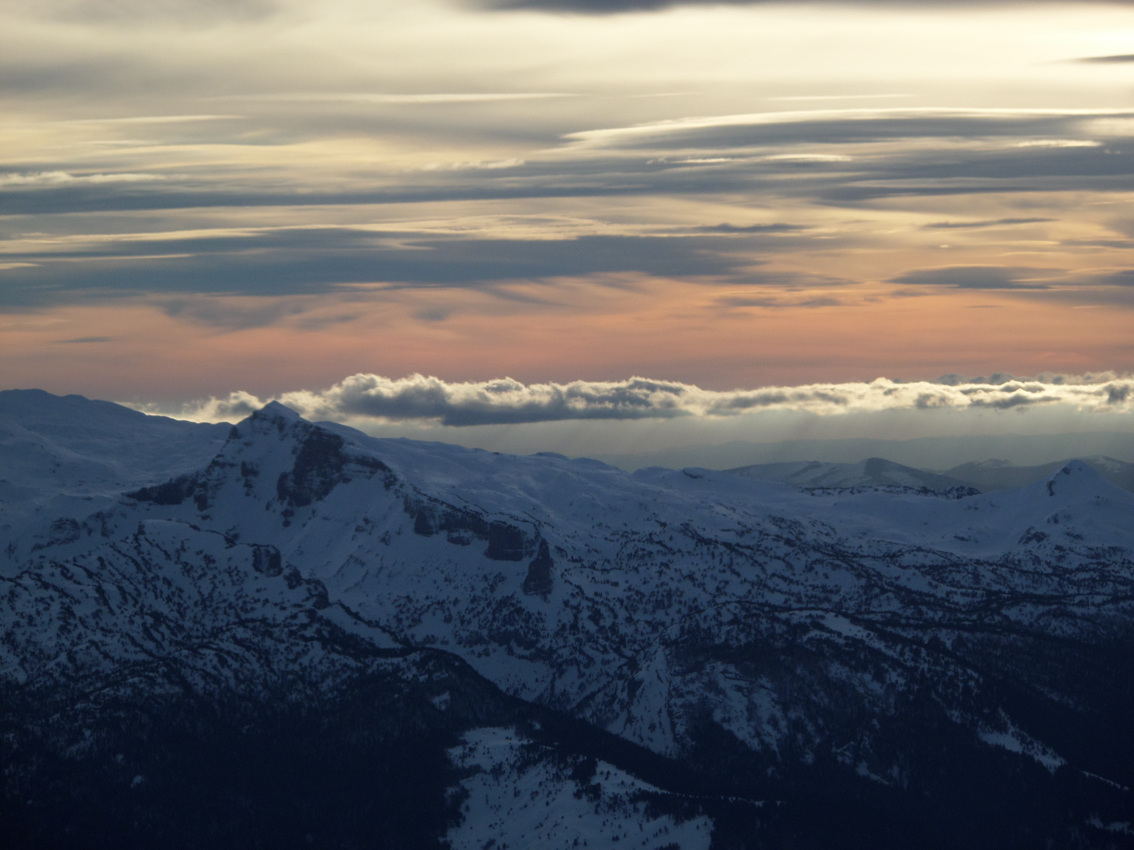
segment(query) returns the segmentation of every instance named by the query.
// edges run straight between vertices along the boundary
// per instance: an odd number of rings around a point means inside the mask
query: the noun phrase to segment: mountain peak
[[[266,405],[261,409],[252,414],[254,418],[274,420],[283,420],[291,422],[302,420],[302,416],[294,410],[279,402],[273,400]]]
[[[1099,472],[1082,460],[1074,459],[1068,461],[1046,479],[1046,485],[1049,496],[1064,495],[1079,491],[1085,487],[1094,487],[1105,481]]]

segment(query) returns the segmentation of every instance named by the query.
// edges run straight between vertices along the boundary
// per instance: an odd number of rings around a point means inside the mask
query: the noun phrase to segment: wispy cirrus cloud
[[[1083,57],[1073,60],[1080,63],[1093,64],[1125,64],[1134,63],[1134,54],[1117,54],[1115,55],[1107,55]]]
[[[10,171],[4,207],[9,214],[38,215],[91,212],[274,207],[326,208],[330,207],[571,199],[726,196],[741,189],[796,202],[853,207],[886,198],[1080,191],[1117,191],[1134,188],[1132,157],[1121,144],[1134,110],[918,109],[779,110],[765,113],[711,115],[543,135],[536,155],[421,161],[412,168],[344,180],[310,179],[302,168],[282,174],[226,165],[221,175],[199,168],[91,172],[73,167]],[[395,126],[404,133],[434,132],[439,118],[431,112],[464,102],[525,103],[528,94],[444,94],[404,96],[427,105],[427,115],[395,121],[379,112],[368,114],[329,95],[320,105],[316,122],[304,111],[263,117],[275,130],[256,132],[264,141],[248,143],[250,120],[190,121],[184,115],[169,123],[188,148],[169,147],[167,156],[181,158],[200,147],[200,124],[214,124],[209,133],[220,150],[290,156],[287,151],[359,134],[380,135]],[[468,134],[493,133],[466,115],[460,119]],[[369,95],[382,103],[394,95]]]
[[[955,221],[935,222],[922,225],[923,230],[973,230],[1047,223],[1055,220],[1050,218],[1034,217],[1032,218],[1005,218],[985,220],[965,221]]]
[[[283,4],[274,0],[45,0],[37,4],[40,14],[61,19],[119,26],[123,24],[138,26],[160,21],[170,22],[182,26],[206,26],[220,22],[255,20],[268,17],[281,9]]]
[[[269,95],[237,95],[217,96],[214,100],[227,101],[283,102],[329,104],[366,104],[415,106],[479,104],[503,101],[526,101],[573,97],[579,95],[565,92],[547,92],[513,91],[509,92],[433,92],[411,93],[380,92],[300,92]]]
[[[801,143],[805,142],[843,144],[906,138],[992,138],[1045,140],[1074,137],[1084,121],[1134,116],[1134,111],[1123,109],[1056,109],[908,107],[778,111],[690,117],[574,132],[566,137],[577,145],[592,147],[666,147],[699,146],[718,148]]]
[[[46,171],[44,172],[16,172],[0,173],[0,186],[45,187],[54,187],[80,184],[140,183],[166,180],[164,175],[149,173],[126,172],[118,173],[99,173],[77,174],[65,171]]]
[[[894,278],[890,282],[910,285],[985,290],[1041,290],[1049,288],[1053,280],[1061,276],[1059,272],[1051,269],[998,266],[946,266],[934,268],[913,270]]]
[[[644,235],[572,235],[565,238],[506,239],[427,236],[423,233],[328,227],[236,230],[183,234],[135,240],[74,241],[11,254],[0,305],[13,309],[34,309],[70,301],[144,294],[160,296],[202,294],[277,296],[380,289],[455,287],[485,289],[497,283],[624,272],[691,278],[731,276],[760,261],[717,250],[728,237],[705,233],[671,237]],[[287,314],[266,304],[264,320]],[[178,298],[178,311],[190,316],[198,313]],[[748,238],[758,238],[764,232],[756,229]]]
[[[587,375],[664,374],[703,384],[871,377],[899,367],[925,374],[1001,363],[1018,371],[1128,367],[1129,251],[1122,222],[1134,190],[1134,112],[1124,100],[1121,33],[1134,21],[1133,4],[906,2],[668,2],[664,0],[422,0],[416,3],[276,0],[46,0],[9,6],[0,58],[4,89],[0,309],[11,311],[3,358],[19,381],[74,391],[181,383],[180,399],[241,386],[261,394],[291,385],[323,386],[360,368],[478,378],[509,373],[529,381]],[[98,338],[114,343],[50,347],[56,340]],[[1065,318],[1058,341],[1046,329]]]
[[[112,343],[116,341],[115,337],[98,336],[93,337],[86,337],[58,340],[58,344],[71,344],[80,345],[97,344]]]
[[[897,291],[899,295],[921,294],[916,290],[958,290],[999,292],[1081,306],[1110,305],[1127,308],[1134,303],[1134,269],[1094,270],[1086,273],[1052,268],[1001,266],[944,266],[931,268],[911,270],[890,279],[891,283],[914,287]]]

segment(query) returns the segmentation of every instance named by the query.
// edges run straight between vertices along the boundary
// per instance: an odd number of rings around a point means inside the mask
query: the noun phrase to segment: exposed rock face
[[[193,476],[182,476],[182,477],[153,486],[144,488],[125,494],[127,497],[161,506],[179,505],[187,499],[192,497],[196,491],[197,479]]]
[[[541,539],[537,556],[530,562],[527,575],[523,581],[522,589],[525,594],[537,595],[546,600],[553,588],[552,568],[554,565],[547,542]]]
[[[488,545],[484,556],[492,560],[507,561],[518,561],[523,559],[526,547],[524,534],[521,529],[504,522],[497,521],[490,525],[488,531]]]

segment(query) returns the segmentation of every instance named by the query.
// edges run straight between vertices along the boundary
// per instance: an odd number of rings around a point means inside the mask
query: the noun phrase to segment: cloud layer
[[[0,305],[18,311],[105,298],[198,293],[247,296],[318,295],[350,286],[485,288],[497,283],[627,273],[657,277],[702,278],[791,289],[803,277],[1036,293],[1058,280],[1074,282],[1085,303],[1117,300],[1103,291],[1127,275],[1129,238],[1114,240],[1114,219],[1103,206],[1078,206],[1070,223],[1063,208],[1067,196],[1134,194],[1134,147],[1123,144],[1134,123],[1131,110],[887,108],[729,114],[581,130],[549,139],[537,158],[414,169],[396,177],[310,183],[301,168],[271,181],[244,169],[218,180],[204,174],[62,168],[0,171],[7,213],[37,228],[53,222],[94,227],[112,214],[135,227],[8,240]],[[875,216],[892,244],[928,250],[941,238],[989,248],[932,268],[912,263],[879,274],[861,266],[862,251],[877,247],[863,225]],[[731,220],[705,220],[695,209],[711,197],[724,204],[741,194],[778,209],[773,218],[734,206]],[[1047,268],[1022,266],[991,255],[1028,236],[1045,239]],[[302,130],[305,145],[332,141],[336,121],[355,122],[355,108],[332,102],[329,115]],[[561,207],[573,214],[479,218],[497,226],[475,225],[477,212],[503,206],[519,210]],[[158,228],[148,222],[201,216],[233,218],[229,226]],[[798,260],[842,245],[850,262],[800,270]],[[1094,232],[1092,268],[1084,270],[1067,230]],[[690,205],[680,221],[651,219],[658,202]],[[405,210],[445,207],[448,221],[406,220]],[[220,122],[212,129],[222,137],[243,132],[242,122]],[[277,227],[247,226],[246,220],[283,217],[290,222]],[[895,212],[915,223],[904,234],[889,223]],[[940,212],[973,207],[971,216],[941,220]],[[428,102],[431,116],[454,107],[445,99]],[[606,206],[625,211],[620,222],[602,214]],[[1118,248],[1100,269],[1100,248]],[[1030,213],[988,216],[987,210]]]
[[[981,379],[947,375],[935,381],[898,382],[882,378],[869,383],[820,384],[717,392],[678,382],[633,378],[614,382],[524,383],[507,378],[492,381],[452,383],[420,375],[397,379],[359,373],[321,391],[295,391],[281,394],[277,400],[310,419],[363,423],[367,421],[436,423],[456,427],[587,420],[629,420],[730,417],[761,411],[787,411],[825,416],[886,411],[945,410],[1020,410],[1043,406],[1062,406],[1086,413],[1134,413],[1134,378],[1106,375],[1018,379],[1003,374]],[[213,398],[189,404],[177,411],[181,417],[203,421],[238,421],[269,401],[237,391],[224,398]]]
[[[1123,33],[1134,30],[1134,3],[850,2],[663,2],[659,0],[328,0],[314,5],[293,0],[48,0],[9,6],[0,38],[0,192],[0,328],[6,382],[67,392],[173,403],[243,387],[258,400],[289,386],[327,387],[352,372],[440,375],[458,383],[353,391],[359,415],[457,423],[723,417],[791,402],[820,404],[798,386],[888,374],[983,373],[993,366],[1025,374],[1134,369],[1134,223],[1134,122]],[[667,375],[677,380],[608,389],[568,381],[573,376]],[[709,397],[695,387],[776,385],[798,389]],[[823,403],[842,410],[856,403],[841,389]],[[475,383],[508,374],[524,384]]]

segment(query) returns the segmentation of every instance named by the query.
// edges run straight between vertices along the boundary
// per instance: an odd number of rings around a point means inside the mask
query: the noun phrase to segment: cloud
[[[1056,219],[1035,217],[1037,218],[1006,218],[986,220],[966,221],[951,221],[930,223],[922,226],[923,229],[932,230],[961,230],[1019,226],[1022,225],[1052,222]]]
[[[933,383],[951,387],[961,387],[966,385],[975,386],[989,385],[996,386],[1001,386],[1016,380],[1010,373],[994,373],[988,377],[968,377],[955,373],[949,373],[937,378]],[[1059,385],[1067,382],[1062,376],[1055,376],[1046,379],[1048,383]],[[1085,378],[1078,381],[1089,383],[1093,381],[1089,378]]]
[[[1134,269],[1125,269],[1103,274],[1093,278],[1092,282],[1097,284],[1120,287],[1134,287]]]
[[[1110,305],[1119,306],[1134,306],[1134,270],[1124,269],[1084,274],[1062,269],[1027,267],[988,266],[963,266],[959,265],[912,270],[891,278],[887,282],[917,287],[1013,293],[1035,299],[1062,302],[1084,307]],[[912,288],[895,293],[901,297],[921,294]]]
[[[1107,55],[1084,57],[1074,60],[1081,63],[1104,64],[1123,64],[1134,63],[1134,54],[1121,54],[1119,55]]]
[[[979,408],[983,407],[1001,410],[1006,410],[1044,404],[1058,403],[1061,399],[1061,395],[1048,392],[1048,386],[1035,382],[1024,383],[1013,381],[1005,381],[992,387],[970,386],[960,386],[957,391],[969,398],[971,406]]]
[[[473,4],[485,8],[499,10],[533,10],[566,13],[598,15],[657,10],[679,5],[697,5],[696,0],[612,0],[534,0],[477,0]],[[724,4],[741,5],[757,3],[763,0],[723,0]],[[719,1],[711,5],[721,5]]]
[[[405,181],[396,186],[333,189],[303,185],[300,174],[289,175],[287,186],[271,186],[248,177],[234,179],[228,184],[190,178],[177,182],[169,179],[159,192],[129,187],[78,185],[24,187],[5,191],[5,213],[28,215],[224,208],[354,206],[463,201],[517,200],[532,198],[577,198],[643,194],[666,187],[658,184],[611,182],[603,178],[611,175],[582,174],[580,169],[561,165],[543,168],[540,172],[517,176],[507,183],[496,180],[499,174],[512,172],[518,160],[464,162],[422,170],[416,175],[403,175]],[[455,172],[465,170],[477,173],[477,180],[460,180]],[[713,190],[717,187],[702,182],[696,185],[701,190]],[[722,189],[727,178],[720,180]]]
[[[456,427],[584,420],[636,420],[685,418],[720,419],[761,411],[787,411],[824,416],[884,411],[979,410],[1005,411],[1062,405],[1083,412],[1134,412],[1134,378],[1105,374],[1093,376],[1047,376],[1037,379],[1014,379],[1003,375],[977,381],[949,375],[937,381],[898,382],[882,378],[869,383],[820,384],[716,392],[685,383],[635,377],[620,381],[525,384],[509,378],[479,382],[448,382],[419,374],[397,379],[371,374],[356,374],[324,390],[283,392],[277,399],[310,419],[341,421],[363,426],[366,422],[431,422]],[[218,421],[241,417],[267,402],[239,391],[224,398],[211,398],[184,406],[176,415],[197,420]]]
[[[192,414],[187,417],[198,421],[221,422],[234,422],[245,418],[263,407],[266,403],[250,393],[242,391],[235,391],[222,398],[213,397],[193,404],[191,408],[181,412]],[[142,408],[146,413],[160,413],[161,411],[155,408]]]
[[[849,289],[858,286],[858,281],[826,275],[771,268],[748,269],[743,276],[744,289],[732,289],[713,298],[713,303],[726,312],[739,308],[785,309],[842,306],[846,303],[840,296]]]
[[[118,338],[105,336],[93,336],[86,337],[57,340],[58,344],[96,344],[118,342]]]
[[[567,384],[523,384],[508,378],[486,382],[449,384],[435,378],[416,375],[406,379],[394,380],[374,375],[355,375],[323,394],[293,393],[282,396],[280,400],[322,417],[367,417],[398,420],[434,420],[452,426],[525,423],[582,419],[619,419],[664,418],[689,414],[680,402],[690,389],[680,384],[634,378],[620,382],[596,383],[579,381]]]
[[[1041,404],[1049,404],[1058,400],[1054,398],[1035,398],[1024,395],[1014,395],[1006,398],[986,399],[974,399],[972,403],[973,407],[989,407],[1004,410]]]
[[[41,0],[36,5],[38,14],[45,17],[118,26],[125,24],[135,26],[166,22],[178,25],[199,27],[227,21],[245,21],[266,18],[280,10],[281,4],[272,0]]]
[[[141,240],[110,240],[94,244],[81,241],[11,255],[0,305],[15,309],[32,309],[97,298],[151,295],[166,298],[171,312],[204,319],[212,308],[195,306],[185,295],[200,294],[276,297],[354,291],[360,288],[488,288],[497,283],[620,273],[689,278],[736,276],[758,261],[717,250],[727,237],[693,236],[578,235],[567,238],[512,239],[426,238],[420,233],[377,232],[365,229],[327,227],[169,235]],[[287,306],[263,306],[248,314],[262,313],[264,324],[289,313]]]
[[[325,104],[331,103],[397,105],[430,105],[477,104],[501,101],[522,101],[574,97],[579,95],[562,92],[443,92],[421,93],[371,93],[367,92],[325,93],[311,93],[302,92],[271,95],[242,95],[217,97],[216,100],[268,102],[272,101]]]
[[[992,266],[946,266],[912,271],[890,279],[890,282],[921,286],[932,286],[962,289],[993,290],[1042,290],[1047,288],[1052,277],[1058,273],[1051,269]]]
[[[726,223],[695,228],[698,232],[720,234],[795,234],[809,230],[806,226],[781,223],[758,224],[739,226]]]
[[[571,169],[574,155],[595,169],[600,164],[627,180],[626,195],[649,189],[678,193],[726,193],[745,187],[773,196],[850,207],[890,198],[1081,191],[1117,191],[1133,189],[1131,155],[1126,149],[1124,123],[1134,116],[1130,110],[941,109],[937,108],[885,109],[872,108],[786,111],[690,117],[579,131],[565,135],[556,160],[542,163],[540,167]],[[652,170],[625,170],[643,157]]]
[[[823,296],[804,298],[783,297],[776,295],[753,296],[733,295],[716,299],[715,303],[722,307],[730,309],[741,308],[786,309],[843,306],[845,302],[837,298],[829,296]]]
[[[234,331],[279,325],[289,320],[302,321],[310,328],[317,320],[310,312],[319,305],[319,299],[308,296],[261,298],[244,298],[225,295],[217,297],[198,297],[165,297],[157,299],[157,304],[166,315],[224,331]],[[348,317],[338,321],[350,321]],[[322,320],[325,325],[330,320]]]
[[[889,139],[1003,137],[1025,139],[1075,139],[1075,130],[1083,121],[1107,118],[1126,118],[1134,114],[1131,110],[1056,109],[1052,110],[976,108],[963,109],[926,107],[918,108],[871,108],[787,111],[700,116],[574,132],[565,137],[579,146],[607,148],[633,147],[668,148],[706,148],[718,150],[765,145],[871,142]]]
[[[654,11],[679,6],[712,6],[731,5],[742,6],[787,5],[788,0],[470,0],[471,5],[494,10],[529,10],[586,15],[604,15],[635,12]],[[1009,4],[988,0],[813,0],[813,5],[827,5],[840,2],[858,7],[869,6],[923,9],[930,7],[999,7]],[[1017,5],[1035,5],[1035,0],[1030,3],[1016,0]],[[1120,3],[1125,0],[1113,0]],[[801,5],[797,2],[791,5]]]
[[[148,182],[165,180],[165,176],[153,174],[128,172],[112,173],[74,174],[66,171],[49,171],[25,173],[16,172],[0,173],[0,186],[56,186],[86,183],[91,184]]]
[[[1103,147],[1102,143],[1096,140],[1084,139],[1032,139],[1015,143],[1015,147],[1020,148],[1094,148]]]
[[[1128,401],[1134,393],[1134,384],[1129,383],[1121,384],[1115,383],[1105,387],[1107,394],[1107,403],[1113,405],[1122,405]]]
[[[266,127],[250,138],[250,120],[226,120],[226,115],[141,116],[146,132],[167,136],[162,145],[179,167],[145,170],[141,166],[92,172],[64,163],[7,173],[4,208],[9,215],[96,212],[274,207],[298,209],[414,203],[573,198],[730,195],[747,191],[770,197],[851,206],[885,198],[1002,192],[1079,191],[1133,189],[1131,155],[1108,142],[1099,121],[1134,118],[1134,112],[1119,110],[899,109],[808,110],[702,116],[565,133],[539,132],[520,141],[526,156],[443,157],[391,175],[352,174],[348,180],[317,180],[303,167],[283,173],[223,165],[220,173],[184,166],[186,156],[214,146],[252,153],[260,149],[274,158],[307,145],[399,133],[414,136],[438,133],[437,116],[408,120],[377,110],[331,100],[330,111],[320,102],[317,121],[306,107],[255,118]],[[512,146],[506,119],[477,118],[479,108],[457,122],[445,121],[446,132],[475,135]],[[105,119],[91,119],[90,131],[113,128]],[[722,223],[720,234],[738,233]],[[506,95],[470,94],[495,100]]]

